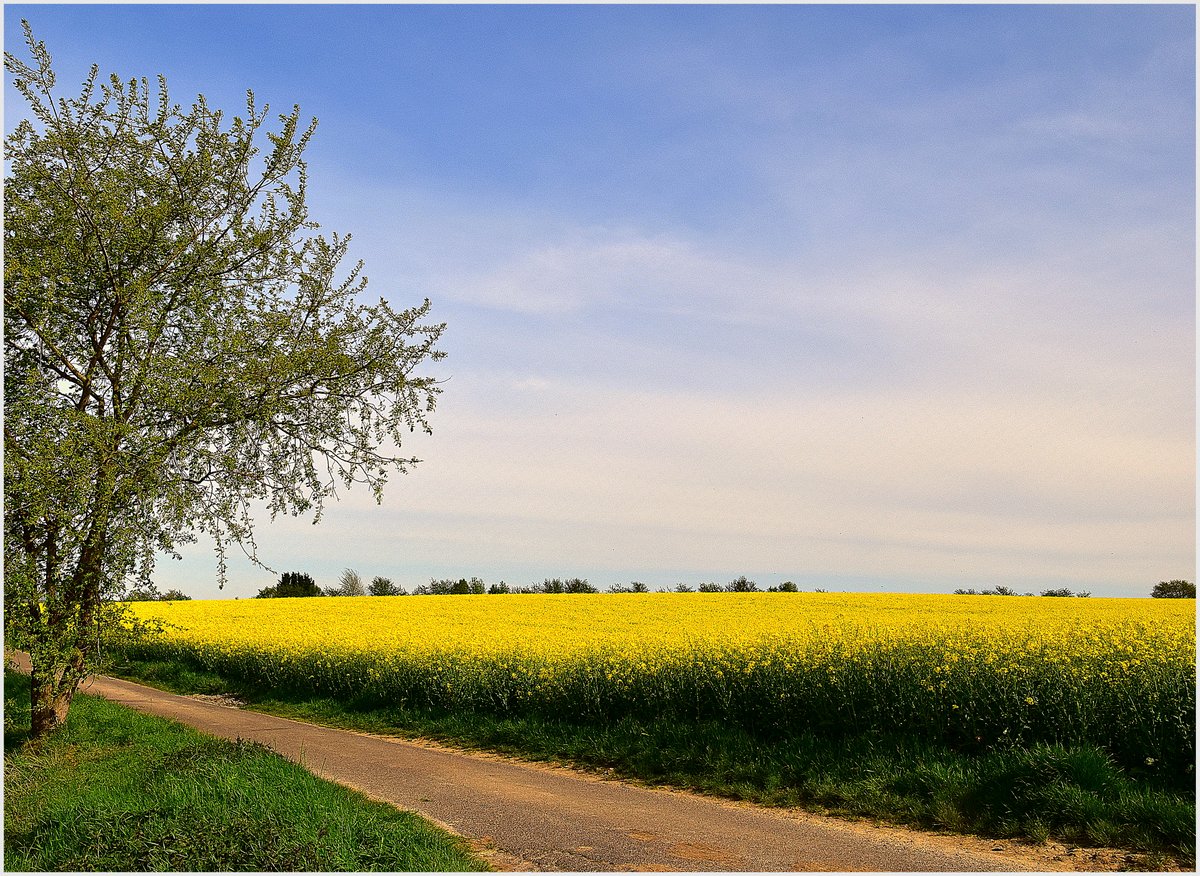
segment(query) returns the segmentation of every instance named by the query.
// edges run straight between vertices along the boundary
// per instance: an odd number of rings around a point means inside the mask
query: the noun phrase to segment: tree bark
[[[73,696],[82,678],[82,654],[77,652],[60,673],[48,672],[34,663],[31,672],[31,739],[40,738],[56,730],[65,722]]]

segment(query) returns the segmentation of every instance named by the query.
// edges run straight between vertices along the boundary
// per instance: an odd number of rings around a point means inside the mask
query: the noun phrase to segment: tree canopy
[[[77,97],[57,97],[50,55],[25,24],[29,63],[5,52],[5,67],[31,114],[6,137],[4,254],[5,448],[4,510],[6,631],[32,654],[35,735],[59,723],[94,651],[101,602],[131,579],[147,583],[157,555],[206,533],[217,543],[217,577],[224,583],[226,549],[236,544],[257,562],[253,511],[321,516],[323,503],[341,488],[363,483],[379,501],[388,476],[418,461],[399,456],[402,434],[427,425],[440,387],[418,369],[443,355],[434,347],[445,326],[426,323],[430,303],[396,311],[385,301],[358,303],[366,284],[361,263],[342,270],[350,237],[320,235],[305,206],[308,171],[303,155],[317,123],[302,124],[298,106],[270,125],[249,91],[244,114],[228,119],[199,95],[188,109],[171,102],[165,80],[100,78],[94,66]]]
[[[1196,598],[1196,588],[1195,583],[1180,579],[1159,582],[1153,589],[1151,596],[1155,598]]]
[[[311,575],[299,572],[284,572],[277,584],[259,591],[256,598],[286,598],[324,596],[323,591],[315,582]]]

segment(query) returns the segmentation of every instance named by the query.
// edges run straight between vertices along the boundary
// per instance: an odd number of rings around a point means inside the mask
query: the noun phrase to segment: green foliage
[[[29,62],[5,52],[5,66],[31,114],[7,136],[4,211],[4,511],[6,636],[32,653],[36,735],[56,726],[93,658],[100,604],[121,592],[130,577],[148,585],[156,556],[206,533],[217,546],[217,579],[224,584],[226,548],[237,543],[255,560],[252,510],[262,503],[274,514],[320,513],[338,485],[365,484],[379,501],[389,474],[417,462],[391,454],[406,432],[427,426],[440,387],[417,370],[442,355],[434,346],[444,326],[424,324],[430,302],[406,311],[355,302],[367,283],[358,264],[339,277],[350,238],[319,236],[306,208],[307,168],[303,156],[316,124],[302,125],[298,107],[267,128],[268,113],[248,92],[245,114],[229,120],[200,96],[188,110],[170,101],[165,81],[100,79],[94,66],[77,98],[58,97],[50,55],[25,26]]]
[[[375,596],[385,596],[406,595],[405,589],[393,583],[392,579],[381,576],[375,576],[372,581],[368,589],[369,594]]]
[[[5,871],[156,871],[375,871],[396,872],[487,869],[461,842],[417,817],[317,778],[264,747],[250,742],[227,742],[97,699],[82,696],[61,734],[38,746],[20,746],[29,726],[28,699],[22,710],[13,694],[29,694],[28,678],[6,675]]]
[[[1082,592],[1076,593],[1068,588],[1059,588],[1055,589],[1048,589],[1041,592],[1041,596],[1046,597],[1079,597],[1086,598],[1090,596],[1090,592]]]
[[[585,579],[576,578],[566,579],[553,578],[544,580],[542,584],[534,587],[532,591],[547,594],[593,594],[598,592],[597,588],[592,585]]]
[[[278,583],[272,587],[261,589],[255,598],[284,598],[321,596],[325,594],[309,574],[298,572],[285,572],[281,577]]]
[[[714,582],[708,582],[702,583],[698,586],[698,592],[705,593],[716,593],[725,592],[725,588],[721,585]]]
[[[1158,582],[1150,595],[1154,598],[1196,598],[1196,587],[1194,583],[1184,580],[1177,579],[1169,581]]]
[[[430,579],[429,585],[420,585],[414,589],[414,595],[482,595],[488,592],[486,586],[482,580],[476,577],[468,579],[464,578],[456,579]]]
[[[740,593],[757,591],[758,587],[756,583],[747,579],[746,576],[740,576],[732,581],[724,588],[726,592],[735,592]]]

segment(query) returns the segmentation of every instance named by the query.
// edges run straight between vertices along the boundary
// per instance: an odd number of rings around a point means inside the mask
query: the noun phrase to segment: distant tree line
[[[318,596],[409,596],[405,588],[382,576],[375,576],[368,585],[356,570],[347,568],[341,573],[337,586],[320,588],[310,574],[299,572],[285,572],[275,585],[260,590],[256,598],[311,597]],[[454,579],[430,579],[429,583],[415,587],[411,595],[560,594],[593,594],[601,591],[583,578],[552,578],[527,586],[512,586],[503,581],[489,585],[477,577]],[[670,592],[734,593],[741,592],[801,592],[795,583],[788,581],[760,590],[756,582],[741,576],[726,584],[707,582],[694,587],[679,582]],[[177,589],[160,592],[152,583],[127,590],[120,600],[126,602],[191,600],[189,596]],[[1151,594],[1155,598],[1196,598],[1196,587],[1193,582],[1178,579],[1156,583]],[[954,595],[1007,596],[1035,596],[1031,592],[1021,593],[1004,585],[988,589],[955,589]],[[615,594],[652,592],[648,585],[640,581],[633,581],[628,584],[611,584],[605,592]],[[1074,592],[1069,587],[1041,590],[1042,597],[1090,597],[1089,591]],[[827,592],[816,588],[817,593]]]
[[[1003,586],[998,586],[994,588],[977,591],[973,589],[956,589],[953,594],[960,595],[1007,596],[1034,596],[1033,593],[1020,593],[1010,588]],[[1040,595],[1046,597],[1080,597],[1085,598],[1091,596],[1089,591],[1073,592],[1070,588],[1044,589]]]
[[[1196,588],[1194,583],[1184,580],[1159,581],[1154,587],[1150,595],[1155,598],[1196,598]],[[1030,593],[1021,594],[1010,588],[1001,586],[990,589],[981,590],[967,589],[958,589],[953,592],[958,595],[1034,596]],[[1090,593],[1086,591],[1075,593],[1070,588],[1044,589],[1040,595],[1046,597],[1089,597]]]
[[[400,596],[409,595],[405,588],[395,585],[390,578],[377,576],[366,586],[357,570],[345,569],[340,575],[338,585],[321,589],[308,573],[294,572],[284,573],[277,584],[260,590],[256,598],[273,598],[327,596]],[[412,595],[557,594],[595,594],[601,591],[583,578],[552,578],[527,586],[513,586],[503,581],[489,585],[477,577],[454,579],[434,579],[413,589]],[[796,584],[789,580],[761,591],[755,582],[741,576],[726,584],[702,583],[696,589],[681,583],[672,588],[672,592],[800,592]],[[607,588],[607,593],[648,593],[652,590],[645,582],[633,581],[629,585],[614,584]]]

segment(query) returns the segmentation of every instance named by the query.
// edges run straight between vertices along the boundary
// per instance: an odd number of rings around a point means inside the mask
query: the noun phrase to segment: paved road
[[[164,692],[117,679],[97,677],[85,682],[81,692],[102,696],[142,711],[176,720],[217,736],[258,740],[322,777],[356,788],[371,797],[420,813],[468,838],[496,868],[529,871],[689,870],[694,871],[980,871],[1075,869],[1030,858],[1022,847],[1004,843],[1002,851],[988,851],[990,843],[840,822],[836,819],[730,803],[682,792],[648,789],[563,769],[529,765],[497,757],[463,753],[434,746],[316,726]]]

